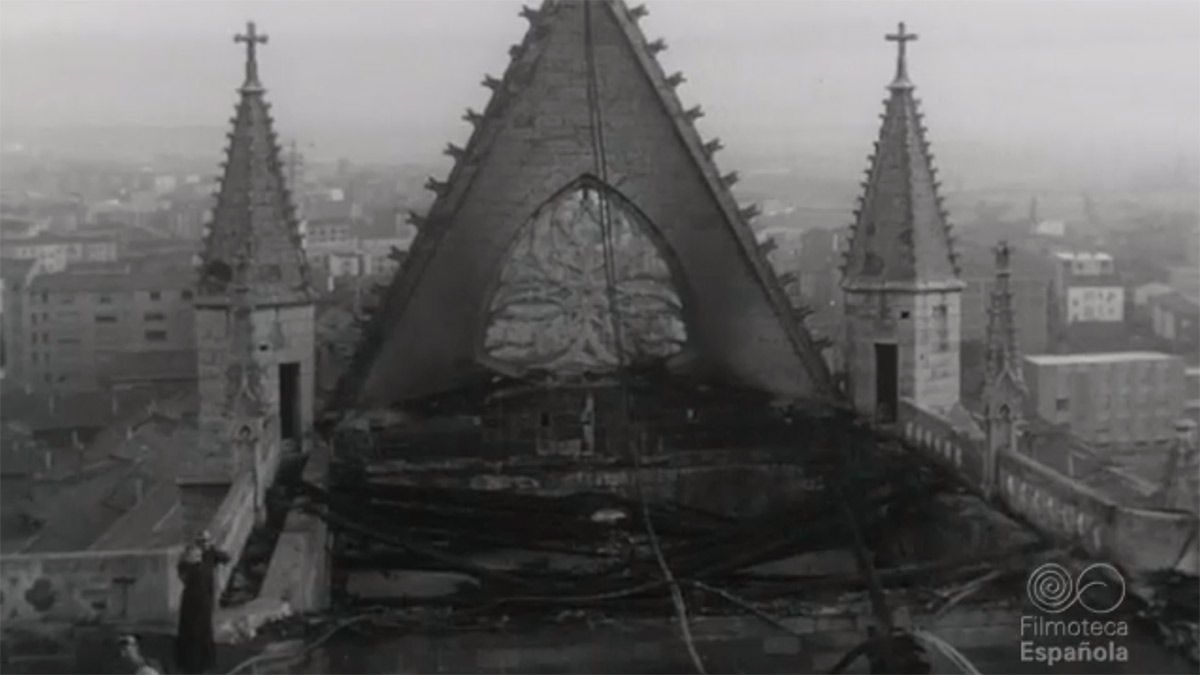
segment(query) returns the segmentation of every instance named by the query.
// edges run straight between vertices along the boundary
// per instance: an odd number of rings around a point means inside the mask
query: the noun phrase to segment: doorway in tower
[[[875,407],[877,421],[885,423],[891,423],[896,421],[898,402],[898,367],[897,344],[875,343],[876,402]]]
[[[299,444],[302,431],[300,427],[302,420],[300,412],[301,407],[300,366],[298,362],[279,364],[279,405],[281,440],[285,443]]]

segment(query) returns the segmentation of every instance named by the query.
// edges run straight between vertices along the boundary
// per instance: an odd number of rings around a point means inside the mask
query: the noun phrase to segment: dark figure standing
[[[204,532],[195,542],[186,548],[178,566],[178,572],[184,586],[181,600],[176,647],[176,665],[183,673],[200,674],[209,672],[215,666],[215,646],[213,624],[215,596],[215,579],[217,566],[229,562],[229,555],[214,546],[208,533]]]

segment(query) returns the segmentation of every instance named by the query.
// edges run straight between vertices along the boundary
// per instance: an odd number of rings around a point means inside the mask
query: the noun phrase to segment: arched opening
[[[490,299],[485,319],[482,352],[490,360],[521,372],[542,371],[559,378],[614,372],[621,363],[628,365],[663,360],[681,352],[687,340],[683,301],[664,248],[658,244],[652,225],[627,200],[594,178],[583,176],[542,205],[520,229],[508,249]],[[612,270],[605,267],[604,207],[608,208]]]

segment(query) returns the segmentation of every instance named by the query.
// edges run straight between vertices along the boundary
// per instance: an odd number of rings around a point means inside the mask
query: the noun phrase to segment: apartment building
[[[113,265],[112,271],[67,272],[39,275],[28,285],[23,302],[23,371],[26,385],[48,391],[77,391],[105,387],[132,363],[170,363],[169,379],[178,379],[179,363],[194,362],[195,341],[192,304],[193,277],[191,267],[165,272],[129,273],[128,268]],[[154,373],[144,373],[145,379],[154,380]]]
[[[1024,358],[1024,378],[1038,416],[1049,423],[1067,425],[1073,434],[1090,443],[1101,445],[1124,445],[1168,441],[1172,435],[1173,423],[1183,415],[1185,396],[1185,370],[1183,361],[1178,356],[1154,352],[1115,352],[1109,353],[1031,355]]]

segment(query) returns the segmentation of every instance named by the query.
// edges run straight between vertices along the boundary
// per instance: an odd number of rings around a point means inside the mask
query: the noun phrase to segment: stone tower
[[[898,33],[886,38],[899,44],[896,75],[890,86],[880,134],[865,180],[843,270],[842,287],[845,293],[845,341],[848,394],[858,412],[882,422],[894,421],[902,398],[930,411],[947,412],[959,403],[960,315],[961,281],[928,143],[906,66],[905,43],[917,39],[900,25]]]
[[[286,444],[303,451],[313,415],[314,351],[314,301],[294,210],[287,188],[277,140],[257,72],[256,46],[267,41],[250,23],[246,34],[234,37],[247,48],[245,83],[241,87],[215,208],[205,237],[195,309],[199,366],[199,422],[202,445],[181,468],[179,478],[187,502],[188,495],[207,494],[207,506],[215,509],[211,499],[242,476],[252,476],[259,503],[263,491],[271,482]],[[203,518],[205,509],[193,499],[190,518]]]
[[[987,490],[995,488],[997,456],[1003,451],[1016,451],[1027,393],[1022,374],[1010,284],[1011,271],[1010,262],[1011,250],[1006,242],[1002,242],[995,248],[996,266],[996,281],[990,299],[986,337],[985,374],[983,397],[984,429],[987,444],[988,460],[984,468],[984,485]]]

